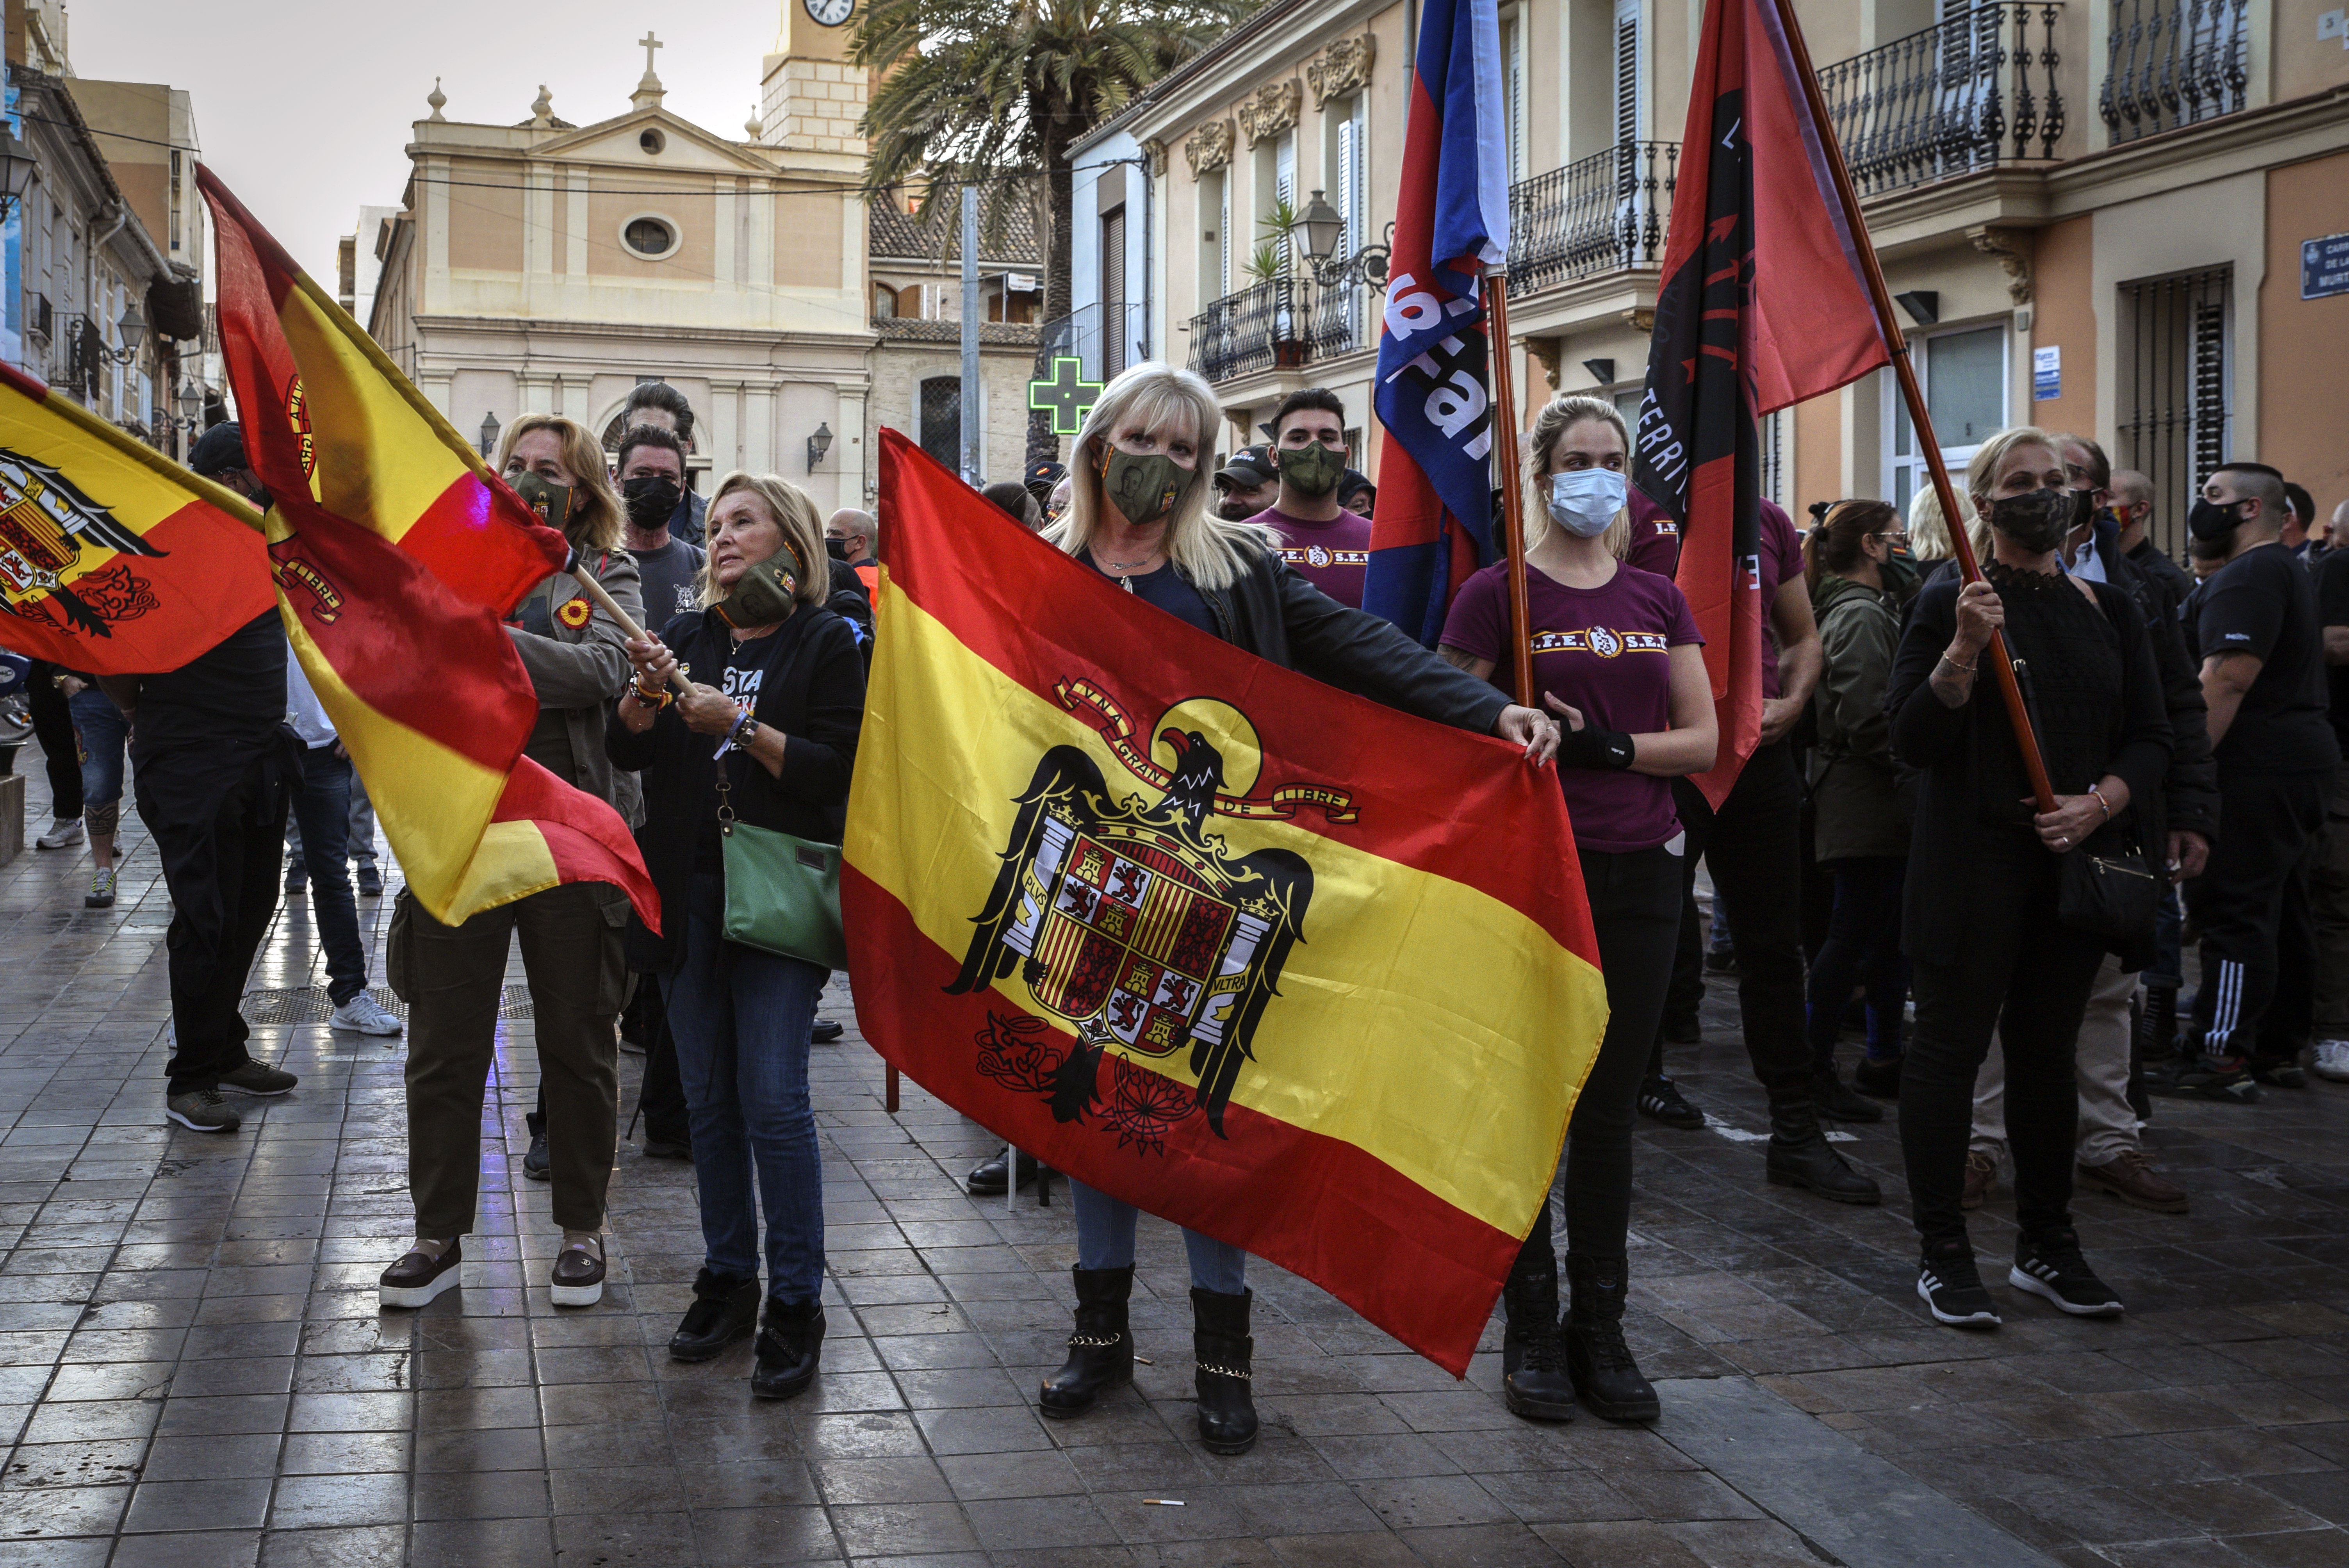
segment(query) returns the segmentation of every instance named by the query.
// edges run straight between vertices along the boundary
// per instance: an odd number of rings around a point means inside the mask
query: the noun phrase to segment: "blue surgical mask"
[[[1579,538],[1593,538],[1604,533],[1626,503],[1627,490],[1624,474],[1616,470],[1596,468],[1558,473],[1550,476],[1549,515],[1557,525]]]

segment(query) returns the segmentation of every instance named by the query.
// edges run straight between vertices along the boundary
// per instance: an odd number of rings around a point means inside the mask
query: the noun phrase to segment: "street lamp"
[[[833,433],[829,429],[828,421],[820,421],[819,429],[807,438],[807,451],[808,471],[812,472],[823,459],[833,440]]]
[[[486,459],[493,455],[501,427],[492,410],[485,414],[480,428],[480,453]]]
[[[1299,218],[1299,223],[1306,232],[1305,250],[1319,270],[1331,259],[1345,225],[1343,216],[1328,202],[1322,190],[1313,190],[1309,202]]]
[[[6,130],[0,138],[0,216],[4,216],[18,205],[28,189],[36,166],[32,152],[13,130]]]
[[[135,299],[129,301],[116,325],[123,346],[121,353],[125,363],[135,356],[148,329],[148,324]]]
[[[182,423],[191,429],[201,417],[204,402],[202,388],[199,383],[191,379],[183,380],[176,400]]]
[[[1344,217],[1327,201],[1324,191],[1315,190],[1295,225],[1304,231],[1304,249],[1316,282],[1325,286],[1336,286],[1354,273],[1374,286],[1384,286],[1392,244],[1392,223],[1387,243],[1364,245],[1350,256],[1339,257],[1338,243],[1349,226]]]

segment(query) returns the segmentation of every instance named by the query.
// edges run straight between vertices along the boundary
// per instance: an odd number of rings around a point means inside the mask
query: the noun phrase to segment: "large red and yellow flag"
[[[946,1101],[1087,1184],[1260,1255],[1314,1281],[1454,1374],[1462,1373],[1550,1179],[1608,1010],[1558,784],[1502,743],[1400,715],[1244,653],[1127,594],[1018,527],[894,430],[882,436],[882,623],[850,807],[842,886],[859,1021],[885,1057]]]
[[[271,494],[269,548],[292,647],[363,778],[414,897],[445,923],[565,882],[599,880],[624,887],[646,924],[658,929],[658,904],[629,830],[607,802],[573,788],[521,753],[539,714],[533,685],[501,619],[533,585],[566,562],[566,542],[488,470],[359,327],[303,273],[207,169],[197,172],[215,221],[220,335],[253,469]]]
[[[0,365],[0,646],[90,674],[146,674],[175,670],[266,610],[274,599],[260,517],[241,498],[190,471],[16,368]]]

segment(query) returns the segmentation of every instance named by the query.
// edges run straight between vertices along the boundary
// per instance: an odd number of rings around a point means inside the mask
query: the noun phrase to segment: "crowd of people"
[[[1825,1130],[1895,1115],[1920,1250],[1918,1294],[1940,1323],[1997,1326],[1966,1224],[2011,1162],[2020,1236],[2008,1284],[2077,1315],[2123,1310],[2083,1254],[2070,1212],[2076,1187],[2162,1213],[2189,1207],[2139,1142],[2153,1095],[2240,1103],[2349,1071],[2349,549],[2329,550],[2307,493],[2256,462],[2207,475],[2187,520],[2190,570],[2155,546],[2152,486],[2082,438],[2017,427],[1974,449],[1958,513],[1861,497],[1813,505],[1807,531],[1764,500],[1756,572],[1768,629],[1758,743],[1729,784],[1699,629],[1674,579],[1680,531],[1626,480],[1630,434],[1610,401],[1569,395],[1537,410],[1524,441],[1527,628],[1516,628],[1504,565],[1466,582],[1432,652],[1362,609],[1372,502],[1335,394],[1290,393],[1256,445],[1214,459],[1223,413],[1196,375],[1150,362],[1103,387],[1070,454],[985,497],[1083,568],[1206,634],[1409,714],[1510,741],[1494,766],[1556,765],[1601,956],[1609,1015],[1557,1171],[1566,1285],[1546,1204],[1503,1291],[1505,1399],[1524,1418],[1653,1420],[1661,1405],[1623,1338],[1637,1119],[1695,1129],[1707,1118],[1664,1070],[1666,1045],[1695,1043],[1706,968],[1733,972],[1746,1056],[1770,1108],[1763,1180],[1843,1204],[1882,1201]],[[447,926],[399,891],[384,950],[385,978],[409,1006],[406,1080],[414,1241],[381,1274],[382,1305],[416,1309],[454,1288],[477,1213],[483,1110],[509,948],[519,939],[541,1078],[523,1171],[551,1185],[555,1305],[599,1301],[624,1041],[643,1052],[644,1153],[693,1164],[706,1255],[668,1353],[698,1362],[751,1337],[751,1391],[785,1398],[809,1387],[823,1357],[824,1232],[809,1048],[842,1030],[816,1015],[824,967],[727,940],[724,822],[840,841],[876,634],[878,526],[859,508],[831,515],[783,478],[735,472],[697,493],[689,402],[651,382],[630,397],[616,452],[570,418],[529,413],[505,426],[493,464],[576,552],[514,611],[508,627],[539,703],[525,754],[629,822],[667,916],[656,936],[609,885],[565,884]],[[112,903],[126,767],[173,901],[168,1117],[198,1132],[236,1131],[227,1095],[283,1095],[295,1076],[250,1058],[237,998],[280,892],[309,894],[338,1028],[400,1033],[370,988],[354,900],[381,894],[364,789],[272,611],[177,672],[104,679],[36,667],[33,697],[56,803],[42,849],[90,848],[92,907]],[[1079,1183],[1068,1358],[1037,1393],[1047,1416],[1074,1418],[1132,1377],[1136,1207]],[[1257,1435],[1246,1253],[1187,1230],[1200,1435],[1213,1452],[1243,1452]],[[231,423],[198,441],[191,466],[267,507]],[[1009,1150],[968,1173],[975,1195],[1036,1180],[1034,1159]],[[1498,682],[1526,636],[1541,706],[1518,707]],[[1963,530],[1983,572],[1962,574],[1951,531]],[[2187,941],[2199,943],[2199,982],[2185,1003]]]

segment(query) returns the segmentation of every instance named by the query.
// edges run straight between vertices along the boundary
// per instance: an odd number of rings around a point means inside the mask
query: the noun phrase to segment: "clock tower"
[[[867,103],[866,72],[847,61],[858,0],[782,0],[782,20],[775,52],[764,57],[759,139],[762,145],[862,155],[866,148],[857,127]]]

